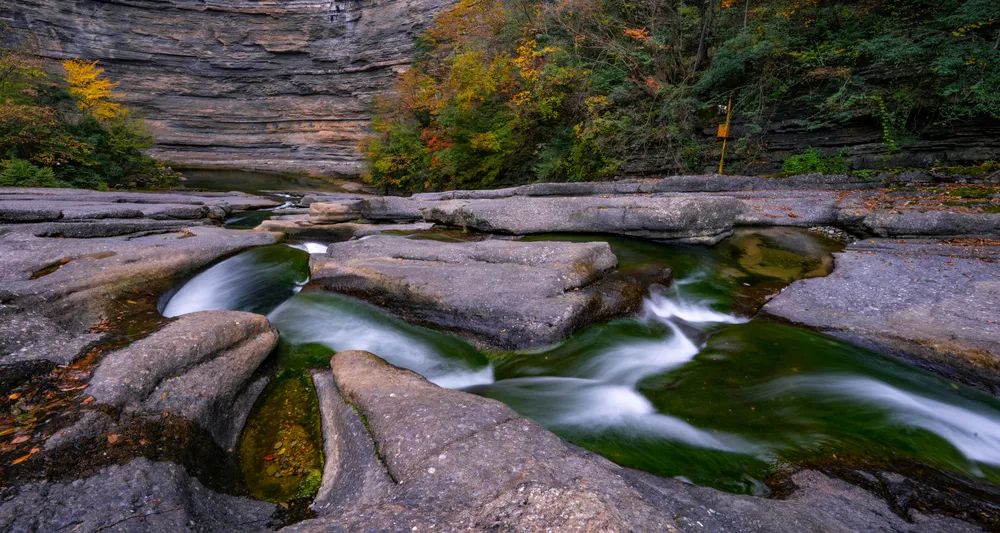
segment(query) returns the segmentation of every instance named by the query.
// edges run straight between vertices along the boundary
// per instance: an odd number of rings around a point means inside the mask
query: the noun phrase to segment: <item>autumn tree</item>
[[[124,107],[113,100],[122,96],[113,90],[119,85],[105,77],[103,68],[99,67],[96,61],[88,61],[80,59],[73,59],[62,62],[66,73],[66,81],[69,86],[67,91],[76,98],[77,106],[82,110],[88,112],[100,120],[109,120],[124,113]]]

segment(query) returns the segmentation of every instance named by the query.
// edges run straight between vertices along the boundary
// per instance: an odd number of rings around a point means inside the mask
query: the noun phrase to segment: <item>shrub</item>
[[[831,156],[825,156],[818,150],[814,148],[810,148],[802,153],[790,156],[783,163],[783,171],[788,174],[792,175],[812,173],[834,174],[847,172],[848,168],[843,156],[839,155]]]
[[[67,73],[65,79],[48,76],[29,57],[10,51],[0,50],[0,159],[12,160],[6,184],[13,185],[70,186],[101,189],[110,187],[131,188],[162,188],[177,185],[180,175],[144,153],[154,142],[141,119],[132,115],[126,107],[114,101],[116,84],[107,79],[95,62],[71,60],[64,63]]]
[[[51,169],[37,166],[28,161],[20,159],[9,159],[0,161],[0,186],[37,187],[63,187],[68,185],[57,179]]]

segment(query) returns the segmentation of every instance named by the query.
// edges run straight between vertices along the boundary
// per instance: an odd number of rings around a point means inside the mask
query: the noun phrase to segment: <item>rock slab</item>
[[[637,280],[610,274],[618,262],[607,243],[528,242],[504,240],[452,243],[380,235],[331,245],[325,255],[311,257],[312,284],[324,289],[362,298],[416,322],[453,331],[494,347],[516,349],[556,342],[578,327],[632,310],[640,304],[645,287]]]
[[[762,309],[766,313],[823,330],[902,357],[931,370],[989,391],[996,395],[1000,394],[1000,259],[1000,244],[988,241],[981,242],[871,239],[857,242],[835,256],[836,268],[828,277],[799,280],[786,288]]]

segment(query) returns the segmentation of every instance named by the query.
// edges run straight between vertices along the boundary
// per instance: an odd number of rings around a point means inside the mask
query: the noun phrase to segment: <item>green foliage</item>
[[[37,166],[28,161],[19,159],[0,160],[0,186],[46,187],[62,187],[68,184],[57,179],[51,169]]]
[[[802,153],[790,156],[783,163],[783,171],[787,174],[792,175],[812,173],[834,174],[847,172],[848,168],[846,163],[843,157],[839,155],[831,156],[825,156],[818,150],[814,148],[810,148]]]
[[[161,188],[176,185],[180,176],[160,162],[146,155],[144,151],[153,145],[153,139],[140,119],[130,114],[126,108],[109,100],[114,94],[110,93],[97,97],[90,92],[79,93],[89,98],[85,105],[80,105],[82,96],[71,96],[67,81],[47,74],[29,57],[14,51],[0,51],[0,158],[12,161],[11,171],[5,171],[3,185],[44,186],[69,186],[102,189],[109,188]],[[104,79],[93,63],[82,63],[102,86],[112,87],[112,83]],[[26,164],[43,172],[32,172]]]
[[[397,94],[379,104],[373,135],[364,145],[371,164],[367,180],[385,189],[416,190],[462,187],[492,187],[538,180],[557,181],[608,179],[640,162],[645,167],[695,172],[719,157],[717,144],[703,133],[721,120],[717,108],[733,95],[742,138],[733,140],[730,154],[752,160],[763,148],[761,135],[775,116],[807,117],[809,125],[819,127],[860,120],[880,126],[887,150],[896,150],[923,130],[974,117],[1000,117],[1000,53],[996,45],[1000,23],[1000,8],[994,0],[884,1],[821,2],[816,0],[779,0],[682,2],[659,0],[643,3],[573,0],[552,3],[535,0],[464,0],[442,15],[419,40],[417,62],[400,80]]]

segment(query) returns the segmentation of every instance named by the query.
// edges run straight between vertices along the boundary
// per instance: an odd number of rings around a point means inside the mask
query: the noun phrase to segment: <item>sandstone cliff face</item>
[[[294,170],[347,175],[357,174],[362,162],[356,146],[367,126],[374,97],[391,86],[397,72],[407,67],[416,34],[453,0],[110,0],[4,0],[0,5],[0,46],[25,45],[46,58],[80,57],[99,60],[127,94],[127,102],[141,110],[159,142],[154,155],[178,164],[268,170]]]

